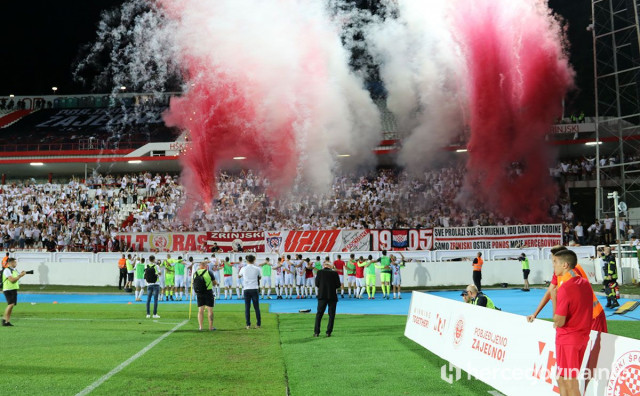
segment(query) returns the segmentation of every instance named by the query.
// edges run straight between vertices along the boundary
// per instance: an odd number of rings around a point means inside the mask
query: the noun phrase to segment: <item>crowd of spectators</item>
[[[561,182],[574,181],[595,180],[597,168],[595,155],[590,157],[587,156],[580,159],[564,160],[558,161],[554,167],[550,168],[550,175],[555,178],[561,180]],[[640,169],[640,152],[636,153],[626,153],[625,163],[632,163],[629,165],[625,165],[626,170],[636,170]],[[609,166],[619,164],[619,160],[617,156],[613,155],[603,155],[600,159],[600,166]],[[620,172],[615,168],[611,168],[608,172]]]
[[[270,198],[268,194],[269,181],[251,170],[233,174],[220,171],[217,180],[218,196],[208,212],[197,206],[191,214],[181,213],[187,197],[177,175],[144,173],[120,175],[93,175],[85,181],[74,178],[65,183],[37,183],[33,180],[0,186],[0,231],[4,248],[42,248],[51,251],[117,251],[120,247],[115,237],[118,232],[217,231],[311,230],[322,229],[375,229],[505,225],[514,224],[513,220],[471,205],[461,205],[455,202],[464,181],[465,167],[461,164],[425,172],[419,177],[409,177],[406,173],[395,170],[380,170],[365,175],[346,174],[336,177],[331,189],[321,194],[299,186],[281,198]],[[552,221],[574,223],[569,199],[561,198],[549,208]]]

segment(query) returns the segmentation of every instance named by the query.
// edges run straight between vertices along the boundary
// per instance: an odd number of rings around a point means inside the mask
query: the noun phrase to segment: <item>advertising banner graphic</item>
[[[459,374],[461,369],[506,395],[557,396],[555,332],[552,322],[541,320],[528,323],[526,317],[473,305],[420,292],[413,292],[404,335],[450,363],[441,367],[441,378],[448,383],[466,379]],[[591,331],[590,338],[578,377],[583,395],[595,396],[608,395],[634,395],[640,390],[640,340]]]

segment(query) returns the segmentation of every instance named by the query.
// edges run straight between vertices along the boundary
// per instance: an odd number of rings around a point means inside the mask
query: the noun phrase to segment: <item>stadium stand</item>
[[[75,250],[101,251],[114,249],[115,232],[183,231],[222,231],[281,230],[416,228],[514,224],[514,220],[486,211],[456,203],[465,171],[460,159],[441,168],[430,171],[417,178],[410,178],[400,170],[382,170],[364,175],[338,175],[330,191],[320,194],[300,188],[293,192],[296,198],[271,199],[264,191],[269,181],[251,172],[220,173],[215,211],[208,213],[198,209],[190,219],[178,214],[186,197],[175,173],[161,176],[156,171],[133,174],[93,175],[84,180],[73,178],[57,182],[11,181],[0,191],[0,215],[7,220],[0,228],[10,248],[40,248],[70,251]],[[171,94],[161,96],[127,94],[114,96],[96,95],[31,98],[17,98],[0,103],[0,144],[3,157],[37,155],[48,156],[47,151],[60,151],[60,155],[72,155],[67,150],[115,150],[113,154],[123,155],[152,142],[175,142],[179,132],[163,125],[162,114],[167,108]],[[567,185],[571,182],[592,180],[595,176],[595,158],[586,152],[582,157],[562,160],[549,170],[560,186],[561,196],[549,209],[550,221],[564,224],[566,243],[574,242],[576,220],[571,207]],[[375,151],[380,155],[397,150],[397,123],[382,98],[375,101],[381,110],[383,139]],[[588,241],[595,244],[600,240],[590,231]],[[640,158],[639,153],[629,153],[628,157]],[[617,158],[603,158],[607,165]],[[514,166],[513,173],[520,172],[518,166]],[[462,138],[456,144],[465,145]]]
[[[233,173],[219,172],[217,186],[219,193],[212,211],[195,210],[189,218],[181,216],[179,210],[187,197],[175,174],[144,173],[117,175],[94,174],[86,180],[72,179],[65,183],[37,183],[30,181],[2,186],[0,190],[0,216],[6,220],[0,227],[5,249],[44,249],[52,251],[118,251],[115,233],[120,232],[182,231],[237,231],[347,229],[417,228],[513,224],[512,219],[500,217],[493,213],[457,204],[455,199],[460,190],[465,168],[459,165],[426,172],[419,178],[409,178],[407,174],[392,170],[382,170],[365,175],[343,175],[336,178],[331,190],[323,194],[299,188],[286,198],[272,199],[265,194],[268,180],[251,171]],[[549,208],[555,222],[573,219],[569,202],[564,198]]]

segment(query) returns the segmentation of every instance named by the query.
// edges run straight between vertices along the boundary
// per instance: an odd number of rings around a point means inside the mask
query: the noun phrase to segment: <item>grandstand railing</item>
[[[0,156],[7,156],[7,154],[14,156],[20,152],[42,152],[65,151],[85,151],[108,150],[132,150],[144,146],[147,142],[99,141],[89,142],[81,141],[79,142],[45,143],[23,144],[12,144],[0,145]]]

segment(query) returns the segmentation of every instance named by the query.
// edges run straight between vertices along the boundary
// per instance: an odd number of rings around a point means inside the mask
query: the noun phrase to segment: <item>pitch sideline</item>
[[[78,396],[83,396],[88,394],[98,387],[103,383],[122,370],[147,352],[164,339],[170,335],[188,322],[188,320],[184,320],[173,328],[159,337],[137,353],[100,378],[84,389],[80,392],[75,395]]]

